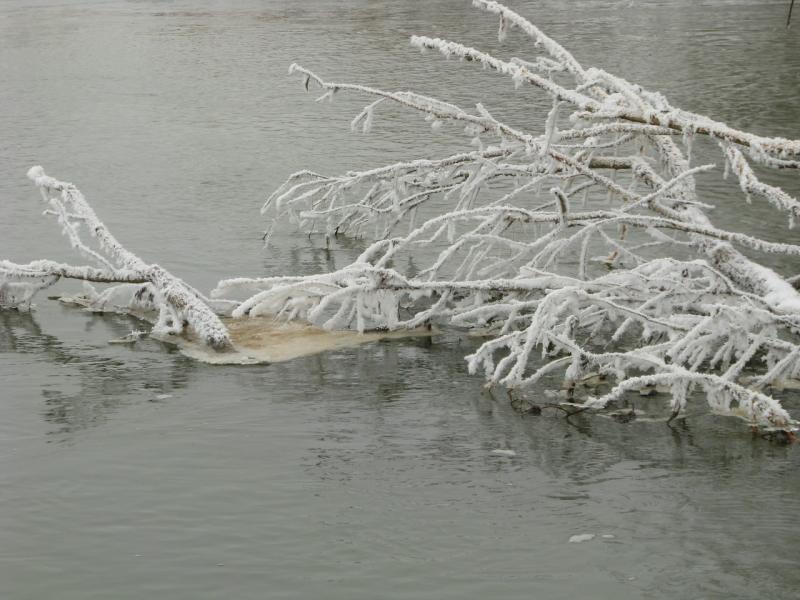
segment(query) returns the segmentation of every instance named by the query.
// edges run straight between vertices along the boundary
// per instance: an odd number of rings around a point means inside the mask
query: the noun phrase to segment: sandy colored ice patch
[[[262,317],[236,319],[224,318],[223,323],[228,329],[234,350],[227,352],[216,352],[203,345],[188,339],[179,339],[175,340],[181,352],[194,359],[212,364],[250,364],[280,362],[327,351],[353,347],[383,339],[431,335],[431,331],[424,329],[384,332],[329,331],[298,322],[282,322]]]

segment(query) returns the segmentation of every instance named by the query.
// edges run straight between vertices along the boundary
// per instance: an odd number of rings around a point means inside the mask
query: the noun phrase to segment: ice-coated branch
[[[529,21],[517,13],[500,3],[488,0],[473,0],[473,5],[493,14],[500,16],[501,20],[501,31],[510,25],[519,27],[523,32],[534,39],[537,46],[542,46],[554,60],[577,77],[584,78],[584,70],[575,58],[557,42],[544,33]]]
[[[593,103],[587,103],[583,109],[601,118],[618,119],[669,128],[682,133],[705,135],[749,148],[753,159],[772,168],[798,168],[800,164],[800,140],[764,137],[737,130],[707,117],[673,108],[658,94],[653,94],[636,85],[636,94],[651,100],[658,98],[657,106],[648,110],[634,110],[624,107],[616,107],[612,104],[600,107]],[[472,0],[475,6],[500,17],[500,30],[505,32],[510,25],[516,26],[535,40],[536,47],[541,47],[557,63],[574,75],[577,83],[604,97],[607,92],[602,89],[602,84],[621,83],[627,88],[634,87],[621,79],[610,75],[599,69],[584,69],[571,53],[546,35],[528,20],[499,2],[484,0]],[[439,49],[449,54],[455,51],[466,59],[474,50],[458,45],[448,46],[448,42],[436,40]],[[528,78],[528,73],[511,72],[501,67],[500,71],[542,87],[549,84],[541,78]],[[486,65],[498,68],[489,61],[484,62],[479,53],[473,57]],[[422,38],[417,38],[417,44],[421,43]],[[569,101],[568,96],[560,98]]]
[[[128,284],[126,306],[156,310],[157,318],[153,333],[157,335],[179,335],[187,326],[208,345],[218,350],[224,350],[230,347],[228,332],[205,298],[185,283],[158,265],[148,264],[124,247],[100,220],[79,190],[73,185],[48,176],[40,166],[30,168],[28,176],[39,189],[43,200],[48,206],[45,215],[54,216],[75,249],[86,258],[100,267],[76,267],[48,261],[35,261],[26,265],[18,265],[5,261],[0,261],[0,302],[7,306],[26,307],[35,293],[62,278],[78,279],[90,282]],[[109,294],[101,294],[92,299],[92,305],[101,309]]]

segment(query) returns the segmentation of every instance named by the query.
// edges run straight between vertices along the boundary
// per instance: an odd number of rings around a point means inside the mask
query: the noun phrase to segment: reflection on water
[[[523,416],[483,391],[462,360],[477,342],[444,336],[377,341],[272,365],[210,367],[149,339],[126,347],[107,344],[138,326],[128,319],[74,312],[42,299],[35,314],[0,313],[0,578],[3,598],[419,598],[791,598],[800,583],[795,556],[800,492],[797,449],[754,438],[739,422],[711,417],[699,403],[671,429],[644,418],[628,423],[578,414],[566,421],[555,411]],[[496,22],[460,3],[313,0],[52,2],[5,1],[0,17],[0,255],[22,261],[39,257],[68,258],[65,241],[45,222],[24,174],[33,163],[79,185],[112,230],[130,248],[207,290],[223,277],[306,273],[342,267],[359,254],[362,241],[331,244],[278,228],[270,248],[261,248],[258,210],[267,194],[291,172],[307,166],[328,174],[424,155],[434,157],[464,145],[461,130],[445,128],[431,139],[428,124],[390,108],[377,115],[372,136],[351,135],[348,124],[362,100],[344,97],[331,104],[314,104],[285,70],[295,60],[337,79],[430,93],[469,106],[479,101],[518,125],[534,129],[550,106],[542,97],[468,65],[419,55],[406,44],[410,33],[445,36],[506,55],[529,55],[530,45],[515,33],[501,49],[496,40]],[[674,103],[762,133],[799,137],[800,34],[784,28],[786,2],[660,0],[656,2],[521,0],[513,6],[531,16],[582,59],[665,92]],[[730,187],[716,176],[702,179],[703,200],[718,206],[715,221],[780,241],[800,241],[771,210],[730,204]],[[663,397],[636,400],[636,409],[656,418],[664,411]],[[777,173],[773,181],[800,196],[797,174]],[[568,544],[571,535],[596,534],[590,542]],[[785,391],[783,400],[798,410],[798,393]],[[800,268],[774,257],[784,272]]]
[[[71,345],[41,329],[35,314],[12,311],[0,311],[0,353],[30,354],[36,362],[45,361],[59,368],[64,374],[55,382],[49,382],[40,388],[45,407],[44,418],[56,427],[51,433],[62,439],[66,435],[100,424],[124,405],[144,398],[151,401],[185,387],[189,372],[196,367],[192,361],[174,353],[170,354],[158,366],[148,365],[143,374],[143,365],[135,356],[112,352],[111,347]],[[128,332],[135,321],[124,317],[87,315],[86,331],[100,329],[99,336],[109,336],[121,331]],[[149,345],[154,353],[170,353],[169,346],[154,342]],[[65,314],[64,318],[71,319],[73,315]]]

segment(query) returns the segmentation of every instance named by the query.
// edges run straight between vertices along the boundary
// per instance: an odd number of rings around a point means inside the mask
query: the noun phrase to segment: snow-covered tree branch
[[[27,175],[40,190],[42,198],[48,207],[44,213],[55,218],[74,249],[96,266],[73,266],[42,260],[23,265],[0,260],[0,306],[26,309],[36,292],[49,287],[62,278],[80,279],[89,282],[112,283],[118,284],[97,294],[92,287],[87,289],[87,304],[95,310],[117,310],[156,314],[153,333],[163,337],[180,334],[187,326],[208,345],[218,350],[225,350],[231,345],[227,331],[205,297],[158,265],[149,265],[119,243],[97,216],[76,187],[48,176],[41,167],[32,167]]]
[[[800,295],[791,282],[759,260],[766,254],[779,254],[796,263],[800,246],[726,230],[711,223],[714,208],[697,191],[696,178],[734,174],[745,200],[760,202],[784,214],[789,228],[800,214],[798,201],[784,190],[760,180],[759,169],[800,169],[800,141],[759,136],[672,106],[664,96],[594,67],[585,68],[564,48],[523,17],[496,1],[475,0],[474,5],[500,18],[500,39],[516,29],[533,39],[534,56],[503,58],[451,41],[414,35],[410,42],[418,48],[474,63],[511,78],[510,90],[529,84],[552,99],[552,108],[533,131],[495,116],[486,105],[467,108],[416,93],[329,81],[306,67],[291,65],[307,90],[319,87],[324,100],[345,92],[364,95],[369,102],[350,125],[367,133],[382,107],[392,103],[421,115],[436,130],[445,125],[463,128],[471,148],[441,158],[417,158],[333,177],[306,170],[295,173],[266,200],[262,211],[270,220],[269,229],[288,219],[303,230],[328,236],[364,236],[372,239],[354,263],[334,272],[302,277],[234,278],[220,281],[211,297],[244,297],[236,304],[216,304],[159,267],[146,265],[119,245],[74,188],[33,169],[31,175],[71,242],[94,266],[77,267],[42,261],[23,266],[0,262],[0,303],[24,306],[36,291],[64,277],[120,284],[136,290],[126,306],[145,300],[159,313],[158,328],[178,333],[186,323],[215,348],[229,344],[226,329],[214,313],[230,311],[233,318],[263,316],[306,320],[328,329],[399,330],[436,326],[479,333],[485,340],[467,359],[470,372],[483,375],[488,383],[521,391],[563,380],[564,401],[581,409],[603,410],[630,392],[665,392],[672,417],[680,414],[689,399],[704,395],[713,412],[740,417],[757,426],[793,430],[797,423],[770,392],[800,376]],[[692,143],[707,137],[720,165],[690,165]],[[99,251],[89,247],[80,235],[83,226],[99,241]]]

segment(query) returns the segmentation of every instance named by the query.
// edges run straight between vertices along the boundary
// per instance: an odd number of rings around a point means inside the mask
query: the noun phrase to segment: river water
[[[674,431],[647,420],[624,424],[605,418],[520,417],[503,399],[486,396],[461,359],[474,344],[451,336],[382,341],[272,365],[238,367],[201,365],[154,341],[127,348],[106,344],[137,325],[126,318],[80,314],[41,297],[33,314],[0,313],[0,598],[186,598],[797,598],[800,485],[798,449],[755,439],[742,424],[708,416],[698,407]],[[468,105],[479,101],[532,127],[540,124],[548,103],[532,91],[514,93],[510,82],[467,65],[420,55],[406,43],[410,33],[442,36],[497,51],[496,21],[460,1],[314,0],[299,2],[0,0],[0,256],[20,261],[43,257],[77,261],[43,210],[24,173],[33,164],[78,185],[118,238],[147,260],[158,262],[204,290],[224,276],[312,272],[344,265],[359,251],[357,243],[324,250],[316,240],[281,230],[270,249],[261,245],[260,204],[288,174],[303,167],[331,173],[424,155],[436,156],[464,145],[463,136],[446,128],[433,139],[425,122],[390,108],[379,114],[371,135],[352,135],[347,124],[361,103],[346,97],[318,105],[285,70],[295,60],[332,78],[431,93]],[[575,53],[577,58],[664,92],[674,103],[765,134],[800,138],[800,24],[784,29],[788,2],[720,0],[543,0],[512,3]],[[798,234],[761,207],[744,205],[729,183],[705,183],[717,222],[797,244]],[[528,43],[513,31],[503,54],[524,54]],[[796,175],[775,179],[799,195]],[[787,406],[798,409],[797,393],[785,394]],[[569,543],[578,534],[595,534],[589,542]],[[786,273],[800,269],[773,260]]]

